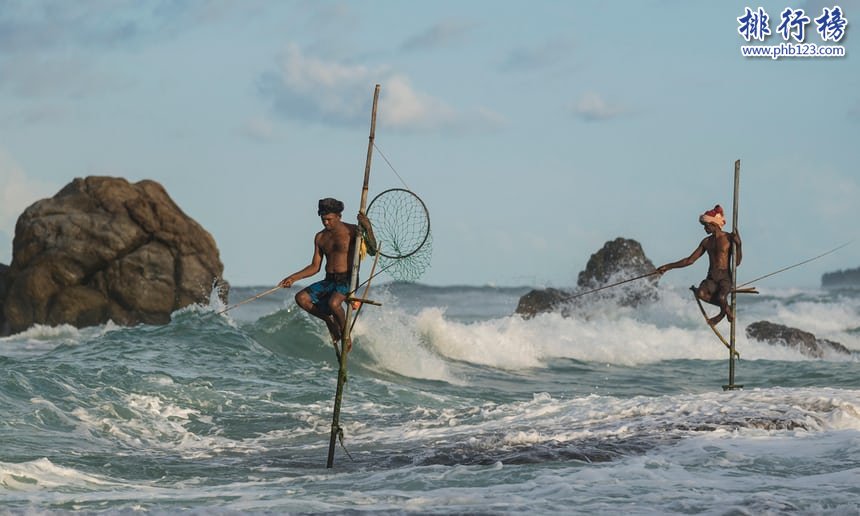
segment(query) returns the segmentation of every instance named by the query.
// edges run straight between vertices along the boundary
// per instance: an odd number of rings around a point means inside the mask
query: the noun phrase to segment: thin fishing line
[[[251,301],[253,301],[270,294],[273,293],[281,288],[280,285],[278,285],[264,292],[262,292],[246,299],[228,307],[218,312],[217,311],[217,315],[221,315],[225,313]]]
[[[358,285],[355,290],[351,291],[349,294],[350,296],[354,294],[359,289],[370,281],[378,276],[396,264],[396,262],[393,262],[383,267],[380,270]]]
[[[374,142],[373,146],[378,152],[391,169],[400,180],[403,185],[407,190],[411,190],[403,179],[380,148]]]
[[[621,281],[583,292],[577,293],[566,298],[565,301],[567,301],[593,293],[614,287],[634,281],[646,278],[660,273],[656,270],[651,272],[632,278]]]
[[[814,257],[784,268],[751,280],[736,287],[737,288],[741,288],[755,282],[805,264],[831,254],[854,242],[850,241],[819,255]]]

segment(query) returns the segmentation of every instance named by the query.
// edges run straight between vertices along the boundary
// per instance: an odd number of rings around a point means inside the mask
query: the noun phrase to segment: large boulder
[[[190,304],[207,302],[213,287],[217,286],[225,298],[228,286],[222,279],[223,267],[216,244],[211,235],[177,206],[159,183],[147,180],[132,184],[124,179],[108,177],[89,177],[75,179],[52,198],[39,201],[27,208],[17,221],[13,246],[13,259],[6,276],[3,310],[10,332],[19,332],[34,324],[88,326],[101,324],[110,320],[122,325],[167,323],[173,311]]]
[[[818,339],[814,334],[799,329],[764,321],[758,321],[747,326],[745,332],[748,338],[772,344],[785,346],[797,350],[802,354],[814,358],[823,358],[826,352],[848,355],[852,352],[840,343],[824,339]]]
[[[826,273],[822,276],[822,287],[829,288],[837,288],[860,289],[860,268],[856,268]]]
[[[606,242],[603,247],[590,257],[584,270],[579,273],[576,290],[542,289],[534,290],[521,297],[515,312],[525,317],[531,317],[540,313],[558,311],[566,317],[575,307],[573,301],[586,299],[577,295],[608,285],[654,272],[655,267],[645,254],[641,246],[636,240],[620,238]],[[655,300],[657,296],[655,286],[659,278],[654,275],[643,279],[643,281],[627,283],[617,288],[600,291],[592,295],[613,299],[621,305],[634,306]]]

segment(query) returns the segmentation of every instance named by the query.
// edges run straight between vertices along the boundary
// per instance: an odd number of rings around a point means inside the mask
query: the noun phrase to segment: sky
[[[311,262],[314,234],[322,228],[315,209],[319,198],[334,197],[345,202],[344,220],[353,222],[359,207],[374,85],[381,85],[375,143],[391,165],[374,152],[369,196],[392,187],[407,187],[423,198],[431,213],[433,259],[421,283],[571,288],[591,255],[615,237],[636,239],[656,266],[688,256],[705,236],[697,216],[719,202],[732,217],[734,160],[741,159],[738,225],[745,246],[739,281],[770,273],[856,239],[842,250],[763,281],[759,287],[816,287],[824,272],[860,267],[860,70],[854,53],[860,51],[860,0],[839,2],[846,25],[841,41],[824,40],[810,22],[801,44],[842,45],[846,55],[839,57],[754,58],[741,56],[741,44],[778,45],[785,40],[776,28],[786,7],[815,19],[838,4],[815,0],[745,2],[631,1],[367,0],[363,1],[93,0],[69,1],[0,0],[0,263],[11,263],[15,221],[27,206],[56,193],[76,177],[103,175],[160,182],[178,205],[216,238],[227,281],[241,286],[272,285]],[[769,14],[771,35],[748,43],[738,31],[746,6]],[[691,267],[666,273],[663,281],[684,286],[701,281],[708,267],[704,258]]]

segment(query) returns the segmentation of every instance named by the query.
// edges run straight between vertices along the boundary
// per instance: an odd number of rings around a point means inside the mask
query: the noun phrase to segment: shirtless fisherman
[[[323,257],[325,257],[325,278],[305,288],[296,294],[295,299],[299,306],[312,315],[323,320],[326,323],[334,344],[341,340],[346,321],[343,305],[350,290],[350,280],[356,236],[358,226],[342,222],[341,217],[344,205],[341,201],[331,198],[320,199],[318,206],[318,213],[324,228],[314,236],[314,251],[311,263],[303,269],[284,278],[278,285],[286,289],[297,281],[314,275],[320,270]],[[370,221],[364,214],[359,213],[358,218],[369,253],[375,256],[377,246]],[[346,352],[350,350],[352,342],[346,342]]]
[[[732,289],[732,280],[730,272],[730,259],[732,242],[736,243],[737,255],[736,265],[740,265],[742,257],[741,240],[736,230],[730,234],[721,230],[726,223],[721,205],[716,205],[713,209],[707,211],[699,217],[699,221],[704,227],[705,232],[710,236],[705,237],[689,257],[657,267],[657,271],[662,274],[672,269],[687,267],[695,262],[707,251],[709,259],[709,267],[708,276],[701,283],[696,292],[697,297],[701,300],[721,308],[719,314],[709,319],[708,323],[713,326],[720,322],[726,316],[730,322],[735,320],[727,299]]]

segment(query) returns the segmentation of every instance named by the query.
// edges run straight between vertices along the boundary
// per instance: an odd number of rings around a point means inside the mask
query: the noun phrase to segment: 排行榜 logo
[[[772,16],[762,7],[753,8],[746,7],[743,14],[737,18],[738,25],[737,32],[746,42],[755,44],[741,45],[741,54],[745,57],[768,57],[775,60],[784,57],[839,57],[845,55],[845,47],[838,44],[842,39],[848,26],[848,20],[842,8],[838,4],[831,7],[825,7],[818,13],[807,13],[803,8],[786,7]],[[778,44],[770,43],[764,44],[767,39],[782,39]],[[819,43],[812,40],[811,33],[817,34]]]

